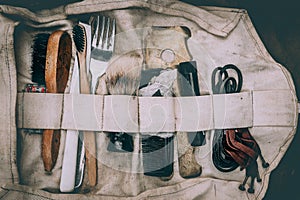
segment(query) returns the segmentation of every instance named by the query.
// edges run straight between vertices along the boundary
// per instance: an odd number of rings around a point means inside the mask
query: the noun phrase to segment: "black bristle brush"
[[[81,53],[87,53],[83,51],[87,50],[86,49],[86,35],[84,27],[80,25],[76,25],[76,27],[75,25],[72,32],[73,34],[73,38],[77,51]],[[80,67],[82,67],[81,65]]]
[[[45,68],[46,60],[47,44],[50,34],[48,33],[39,33],[34,36],[32,48],[33,52],[32,53],[32,57],[31,76],[31,80],[39,85],[45,85]]]

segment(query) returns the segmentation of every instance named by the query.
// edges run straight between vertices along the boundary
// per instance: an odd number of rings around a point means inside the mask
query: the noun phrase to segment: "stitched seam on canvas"
[[[12,98],[11,90],[12,92],[12,83],[11,85],[12,79],[11,74],[11,70],[9,62],[9,58],[8,51],[9,51],[8,44],[8,38],[10,26],[9,24],[5,32],[5,63],[8,69],[8,76],[9,82],[8,80],[9,89],[9,93],[8,97],[9,99],[8,106],[9,112],[12,108],[11,102]],[[12,137],[12,131],[11,126],[12,126],[11,122],[12,116],[10,111],[9,114],[9,119],[8,121],[9,131],[8,135],[9,133],[9,159],[10,171],[12,179],[13,184],[14,182],[14,178],[12,166],[12,141],[13,141],[11,137]]]

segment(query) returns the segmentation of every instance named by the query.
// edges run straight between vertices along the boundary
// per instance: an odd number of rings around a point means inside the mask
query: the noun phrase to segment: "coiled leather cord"
[[[243,80],[241,71],[233,64],[229,64],[222,67],[217,67],[213,72],[211,81],[213,94],[237,93],[241,91]],[[225,131],[222,129],[217,129],[214,133],[213,141],[212,154],[212,158],[214,166],[221,172],[229,172],[234,170],[240,165],[224,150],[224,145],[226,142]],[[235,77],[228,75],[231,71],[235,73],[237,77],[238,82]]]

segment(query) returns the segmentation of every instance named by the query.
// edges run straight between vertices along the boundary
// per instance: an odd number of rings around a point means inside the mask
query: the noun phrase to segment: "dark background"
[[[300,90],[300,14],[299,10],[300,8],[295,0],[275,1],[267,0],[263,1],[253,0],[181,0],[183,1],[198,6],[215,6],[237,8],[242,8],[247,10],[256,29],[267,49],[274,59],[286,67],[291,73],[293,77],[299,100]],[[300,150],[300,130],[298,130],[290,147],[277,168],[271,174],[269,187],[264,199],[267,200],[274,200],[287,198],[290,199],[297,199],[300,189],[300,184],[296,181],[300,180],[300,164],[299,160]],[[11,4],[21,6],[25,6],[32,10],[38,10],[42,8],[50,8],[62,4],[78,1],[80,0],[54,0],[50,1],[28,0],[0,0],[0,4]],[[298,120],[298,126],[300,125]]]
[[[256,29],[267,49],[274,59],[283,65],[289,70],[293,77],[297,92],[298,100],[300,96],[300,10],[300,6],[296,2],[291,0],[279,1],[273,1],[267,0],[263,1],[253,0],[184,0],[184,2],[200,6],[206,5],[246,9]],[[264,199],[266,200],[289,199],[299,199],[300,189],[300,164],[299,160],[300,156],[300,130],[298,129],[293,141],[279,165],[271,174],[269,187]],[[298,120],[298,128],[300,124]]]

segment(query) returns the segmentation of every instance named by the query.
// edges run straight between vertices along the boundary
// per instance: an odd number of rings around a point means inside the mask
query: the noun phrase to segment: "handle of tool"
[[[79,52],[77,53],[79,65],[80,80],[80,93],[83,94],[90,94],[91,92],[90,87],[91,87],[89,82],[86,63],[86,58],[84,53],[79,53]]]
[[[88,184],[91,186],[95,186],[97,182],[97,169],[96,150],[96,144],[95,140],[96,140],[94,132],[84,131],[83,130],[84,140],[85,151],[86,161],[86,166],[88,177]]]
[[[78,131],[71,130],[67,130],[66,136],[66,140],[64,152],[64,156],[62,165],[62,169],[60,187],[60,191],[63,192],[72,192],[74,189],[75,182],[76,168],[77,157],[78,137]]]
[[[194,147],[191,146],[188,140],[188,133],[186,132],[177,132],[177,141],[179,161],[179,172],[182,178],[189,178],[196,177],[200,175],[202,171],[202,167],[198,163],[196,160],[194,153]]]
[[[58,155],[60,143],[60,130],[45,130],[43,131],[42,142],[42,156],[44,165],[44,169],[48,172],[50,172],[53,168],[56,162]]]
[[[83,131],[84,139],[85,152],[86,162],[86,166],[88,177],[88,184],[91,186],[95,186],[97,182],[97,171],[96,150],[96,142],[95,133],[93,132],[87,131]],[[87,73],[87,70],[85,56],[84,54],[78,54],[79,62],[80,70],[79,68],[80,74],[80,93],[83,94],[90,94],[91,91]]]
[[[202,167],[200,166],[196,160],[194,153],[194,148],[189,142],[188,137],[188,133],[186,132],[177,132],[177,144],[178,152],[179,172],[181,176],[181,177],[186,178],[196,177],[200,175],[202,171]],[[176,96],[185,96],[187,95],[184,95],[185,89],[182,84],[182,77],[178,73],[177,83],[173,84],[173,90]]]

